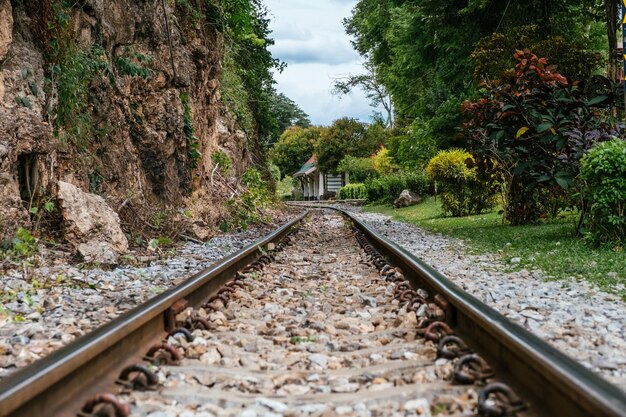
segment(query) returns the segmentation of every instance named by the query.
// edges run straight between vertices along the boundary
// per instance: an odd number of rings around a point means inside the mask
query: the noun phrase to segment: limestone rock
[[[398,198],[393,203],[396,208],[412,206],[417,204],[421,202],[422,198],[415,193],[409,190],[403,190]]]
[[[405,190],[400,193],[400,197],[398,197],[393,203],[394,208],[413,206],[421,202],[422,198],[410,190]]]
[[[84,192],[70,183],[59,181],[57,198],[64,223],[65,238],[76,247],[86,261],[91,262],[110,264],[116,264],[119,253],[128,251],[128,242],[121,229],[118,215],[110,208],[102,197]]]
[[[8,52],[12,42],[13,38],[13,22],[12,8],[10,0],[0,0],[0,60],[4,60]]]

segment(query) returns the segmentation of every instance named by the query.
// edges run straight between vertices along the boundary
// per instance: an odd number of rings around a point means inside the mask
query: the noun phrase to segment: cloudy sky
[[[276,74],[277,89],[293,100],[310,116],[313,123],[328,125],[335,119],[346,116],[357,118],[369,123],[372,110],[361,90],[348,96],[338,97],[331,94],[333,80],[340,77],[363,72],[362,61],[357,53],[351,48],[349,36],[344,32],[343,19],[349,16],[358,0],[265,0],[264,3],[269,9],[275,45],[271,48],[273,55],[288,64],[282,74]]]

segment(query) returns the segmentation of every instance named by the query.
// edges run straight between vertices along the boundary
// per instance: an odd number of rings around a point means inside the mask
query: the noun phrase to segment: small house
[[[317,159],[315,154],[292,176],[299,180],[301,185],[305,200],[319,200],[328,198],[331,193],[336,193],[342,187],[349,183],[348,174],[335,174],[320,172],[317,166]]]

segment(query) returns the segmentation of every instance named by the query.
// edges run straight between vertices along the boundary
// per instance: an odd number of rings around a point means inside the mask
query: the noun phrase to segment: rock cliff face
[[[58,0],[0,0],[0,241],[12,237],[18,225],[28,225],[28,207],[39,204],[43,195],[56,195],[59,181],[70,183],[85,191],[103,195],[110,202],[117,203],[130,198],[175,205],[190,191],[205,183],[212,170],[211,153],[221,150],[233,159],[233,175],[241,174],[250,162],[251,142],[227,116],[220,103],[219,79],[224,39],[206,19],[204,0],[83,0],[68,9]]]

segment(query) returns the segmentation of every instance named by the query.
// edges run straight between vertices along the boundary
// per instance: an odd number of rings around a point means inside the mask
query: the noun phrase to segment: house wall
[[[344,185],[342,176],[338,175],[326,174],[326,177],[327,191],[337,191]]]

